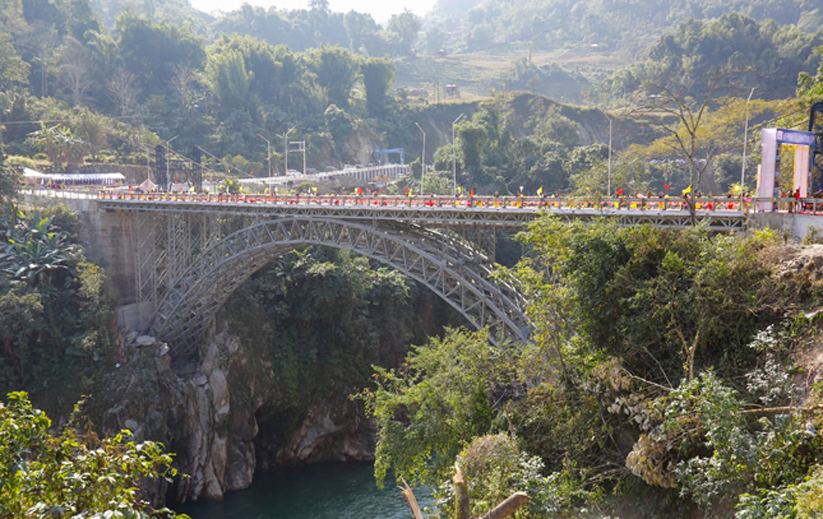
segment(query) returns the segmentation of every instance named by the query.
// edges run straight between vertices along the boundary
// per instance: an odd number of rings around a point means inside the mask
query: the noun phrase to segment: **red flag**
[[[410,191],[409,190],[409,187],[408,186],[404,186],[405,193],[406,192]]]
[[[253,176],[254,175],[254,171],[253,170],[248,173]]]
[[[357,189],[357,193],[358,195],[362,195],[363,191],[362,188],[358,187]]]
[[[470,190],[470,196],[472,199],[474,195],[474,191],[473,186]]]
[[[664,184],[663,187],[667,192],[670,190],[670,186],[666,184]]]
[[[622,196],[623,194],[623,189],[621,186],[616,192],[616,193],[618,196]]]

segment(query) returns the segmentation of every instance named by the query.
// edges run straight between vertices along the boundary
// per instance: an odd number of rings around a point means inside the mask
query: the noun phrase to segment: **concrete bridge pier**
[[[79,241],[85,250],[87,257],[105,268],[117,302],[118,323],[121,327],[142,333],[148,332],[154,313],[154,302],[144,301],[138,305],[135,289],[136,256],[135,251],[136,238],[133,213],[128,211],[107,211],[101,210],[97,201],[92,199],[60,199],[37,197],[30,199],[40,204],[62,204],[77,212],[79,219]]]

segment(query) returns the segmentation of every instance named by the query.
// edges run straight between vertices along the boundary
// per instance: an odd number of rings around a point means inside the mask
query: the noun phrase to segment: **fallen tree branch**
[[[410,507],[414,517],[414,519],[424,519],[422,512],[412,490],[406,481],[403,478],[402,482],[404,487],[397,486],[398,488],[406,499]]]
[[[530,497],[525,492],[516,492],[499,504],[480,519],[503,519],[515,513],[518,509],[529,501]]]

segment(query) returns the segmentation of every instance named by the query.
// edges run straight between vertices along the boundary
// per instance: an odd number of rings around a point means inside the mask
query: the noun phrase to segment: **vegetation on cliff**
[[[104,270],[88,260],[78,242],[78,217],[61,205],[23,209],[15,202],[16,185],[12,182],[4,189],[4,179],[14,178],[9,170],[4,170],[0,159],[0,187],[4,205],[0,206],[0,326],[0,391],[27,390],[41,397],[39,404],[54,413],[66,416],[80,395],[91,390],[101,371],[100,366],[114,363],[115,313]]]
[[[57,433],[50,431],[52,422],[41,410],[34,408],[24,392],[9,393],[5,404],[0,403],[0,505],[0,515],[9,519],[74,518],[78,517],[147,519],[151,517],[181,517],[166,509],[156,509],[142,498],[138,489],[144,479],[171,478],[177,474],[171,466],[171,456],[164,454],[162,445],[153,442],[133,443],[128,430],[101,441],[82,421],[79,403],[69,423]]]
[[[538,490],[525,517],[551,517],[562,511],[584,514],[583,509],[620,514],[620,503],[644,503],[650,516],[690,516],[696,508],[719,516],[774,517],[777,510],[787,517],[808,517],[820,510],[819,496],[823,458],[819,432],[823,419],[819,411],[820,386],[796,377],[803,371],[797,360],[805,347],[817,345],[817,309],[823,297],[819,255],[806,255],[783,245],[768,231],[748,237],[712,236],[700,228],[678,231],[647,228],[619,228],[608,223],[568,224],[548,217],[537,222],[521,237],[535,252],[510,271],[521,279],[531,302],[532,339],[527,345],[492,346],[484,332],[455,332],[414,349],[401,369],[377,371],[378,388],[362,396],[379,421],[376,473],[381,481],[392,468],[398,476],[421,483],[442,484],[442,511],[451,506],[450,480],[454,463],[465,464],[466,451],[480,457],[492,473],[510,467],[492,490],[483,473],[468,481],[473,502],[495,504],[494,497],[529,488]],[[493,434],[506,434],[510,442],[491,441]],[[655,494],[654,505],[639,496]]]

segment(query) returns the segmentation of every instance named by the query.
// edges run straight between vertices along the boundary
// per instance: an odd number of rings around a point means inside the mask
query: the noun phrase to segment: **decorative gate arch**
[[[488,326],[515,340],[525,340],[529,324],[523,312],[525,307],[523,297],[509,284],[491,282],[488,259],[465,244],[446,235],[414,225],[383,223],[365,225],[349,221],[324,218],[296,217],[261,221],[234,233],[208,247],[174,282],[159,301],[151,328],[154,335],[170,344],[175,355],[184,355],[190,353],[219,309],[233,291],[255,272],[277,257],[297,248],[313,245],[323,245],[354,251],[394,268],[421,283],[447,302],[476,327]]]

